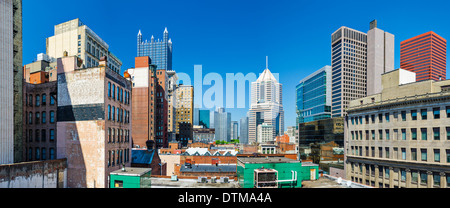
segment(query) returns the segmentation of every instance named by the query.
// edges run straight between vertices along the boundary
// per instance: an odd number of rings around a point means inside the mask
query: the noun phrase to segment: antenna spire
[[[268,69],[268,56],[266,56],[266,69]]]

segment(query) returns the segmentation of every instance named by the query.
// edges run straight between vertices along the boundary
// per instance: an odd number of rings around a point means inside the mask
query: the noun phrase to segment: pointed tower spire
[[[268,69],[268,56],[266,56],[266,69]]]
[[[165,27],[165,29],[164,33],[168,33],[167,27]]]
[[[139,36],[141,36],[142,35],[141,30],[139,30],[138,35]]]

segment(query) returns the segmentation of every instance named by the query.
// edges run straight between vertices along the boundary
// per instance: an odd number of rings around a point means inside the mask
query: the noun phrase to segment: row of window
[[[410,110],[409,112],[411,120],[418,120],[419,117],[418,114],[420,112],[420,119],[423,120],[429,120],[428,109],[420,109],[420,111],[417,110]],[[439,107],[434,107],[436,108],[432,108],[432,115],[429,117],[435,119],[440,119],[441,117],[441,108]],[[377,117],[378,117],[378,123],[382,123],[384,118],[386,122],[390,122],[390,113],[384,113],[386,114],[379,113]],[[363,123],[363,116],[354,116],[356,117],[351,117],[351,121],[352,125],[364,124]],[[371,123],[375,123],[376,117],[375,113],[371,115],[366,115],[365,118],[365,124],[369,124],[369,120],[370,118]],[[406,121],[407,119],[407,111],[401,111],[400,113],[401,117],[401,121]],[[446,118],[450,118],[450,106],[446,106]],[[398,121],[398,113],[394,111],[393,115],[394,121]]]
[[[420,184],[425,186],[429,183],[436,187],[441,187],[441,172],[429,172],[421,170],[410,170],[410,175],[411,173],[410,180],[411,184],[418,184],[420,181]],[[365,175],[368,176],[376,177],[375,175],[376,169],[374,165],[370,165],[366,164],[366,165],[351,162],[351,170],[354,175],[355,176],[351,176],[351,181],[356,182],[363,183],[362,178],[363,172],[363,168],[365,168]],[[390,179],[391,169],[388,167],[378,166],[378,177],[381,178]],[[397,174],[399,174],[401,183],[402,182],[406,182],[407,178],[407,172],[405,168],[400,168],[399,173],[395,170],[392,170]],[[446,186],[450,188],[450,174],[447,174],[445,178],[447,182]],[[384,188],[389,188],[389,184],[384,184],[384,187],[382,182],[379,182],[378,187],[381,188],[386,187]],[[374,180],[370,184],[368,179],[366,179],[365,184],[375,187]],[[433,175],[429,181],[428,174]],[[359,175],[362,177],[357,177]],[[393,188],[398,188],[397,186]]]
[[[54,142],[55,140],[55,130],[53,129],[48,130],[48,135],[46,129],[41,129],[43,130],[38,129],[34,130],[30,129],[27,131],[26,132],[26,141],[31,142],[46,142],[47,140],[47,138],[50,142]]]
[[[47,122],[47,112],[45,111],[41,112],[37,112],[34,114],[35,116],[35,124],[46,124]],[[33,124],[33,114],[32,112],[25,112],[26,117],[26,121],[28,121],[28,124]],[[55,119],[55,111],[50,111],[49,114],[49,123],[54,124],[56,120]]]
[[[400,153],[397,147],[393,147],[393,153],[392,157],[390,154],[391,147],[378,147],[376,152],[376,147],[370,147],[366,146],[363,155],[363,146],[351,146],[351,155],[358,156],[374,157],[390,159],[396,159],[407,160],[407,148],[400,148]],[[428,161],[428,150],[425,148],[420,148],[419,150],[416,148],[410,148],[408,153],[410,157],[409,160],[414,161],[433,162],[441,162],[441,149],[433,149],[433,161]],[[445,158],[442,162],[446,163],[450,163],[450,148],[445,151]],[[420,161],[418,156],[418,151],[420,151]],[[399,153],[401,154],[399,158]]]
[[[393,129],[393,135],[392,140],[406,140],[418,140],[418,136],[420,135],[420,139],[425,141],[428,140],[428,129],[432,130],[432,140],[441,140],[441,127],[431,127],[429,128],[413,128],[405,129],[407,128],[397,129]],[[384,130],[365,130],[365,140],[369,140],[369,137],[371,137],[371,140],[375,140],[378,134],[378,140],[391,140],[391,130],[386,129]],[[362,131],[351,131],[351,136],[352,140],[363,140],[364,136]],[[450,141],[450,127],[445,127],[446,139]],[[400,130],[401,134],[398,134]],[[417,133],[420,132],[420,134]]]
[[[122,109],[118,107],[117,108],[114,106],[108,105],[108,114],[107,116],[108,120],[113,121],[115,121],[121,123],[130,123],[130,112],[126,110]]]
[[[38,107],[42,105],[42,106],[46,106],[47,102],[47,96],[45,93],[41,95],[35,95],[35,106]],[[25,102],[26,106],[28,106],[32,107],[33,105],[33,95],[31,94],[25,96]],[[53,93],[51,94],[49,99],[50,105],[55,105],[55,94]]]
[[[53,148],[49,148],[49,150],[48,154],[46,148],[40,148],[38,147],[34,148],[34,152],[32,147],[29,147],[27,151],[28,157],[28,161],[43,160],[54,160],[55,158],[55,149]]]
[[[117,97],[117,101],[118,101],[125,104],[130,104],[130,92],[118,86],[117,85],[117,88],[115,84],[111,84],[111,82],[108,82],[108,98],[114,99],[115,101]]]
[[[113,167],[116,165],[120,166],[121,164],[129,162],[130,149],[119,149],[117,150],[112,150],[108,151],[108,167]]]
[[[117,140],[117,142],[120,143],[130,142],[130,131],[125,129],[126,130],[122,129],[108,128],[108,143],[116,143],[116,138]]]

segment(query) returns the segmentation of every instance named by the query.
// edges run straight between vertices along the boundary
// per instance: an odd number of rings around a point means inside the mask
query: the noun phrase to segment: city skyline
[[[47,4],[31,1],[24,3],[24,63],[32,62],[38,53],[45,52],[45,38],[51,36],[55,25],[78,17],[109,43],[116,56],[123,61],[122,71],[133,67],[134,58],[130,54],[136,54],[136,35],[139,30],[148,35],[160,34],[166,26],[171,33],[171,38],[176,43],[173,54],[173,70],[191,75],[196,64],[202,64],[204,73],[216,72],[225,77],[225,73],[259,73],[264,67],[264,56],[270,56],[270,67],[273,73],[279,73],[280,77],[278,81],[284,85],[285,93],[284,102],[286,114],[286,127],[295,125],[295,87],[299,81],[322,66],[331,64],[330,43],[331,34],[341,26],[345,26],[365,32],[369,30],[368,22],[377,19],[380,27],[396,36],[395,51],[395,69],[400,67],[400,42],[431,30],[448,40],[450,29],[441,25],[443,20],[448,19],[449,15],[445,11],[445,7],[433,8],[434,13],[427,15],[416,15],[413,11],[425,10],[431,6],[406,5],[402,2],[390,2],[391,7],[372,5],[362,2],[355,5],[348,3],[337,5],[321,5],[315,2],[280,2],[268,4],[247,2],[235,8],[233,2],[226,4],[207,2],[192,6],[185,2],[139,2],[139,9],[131,3],[116,2],[105,6],[100,2],[88,2],[92,7],[104,12],[105,18],[98,19],[97,14],[80,9],[83,1],[77,6],[60,9],[65,4],[52,4],[49,0]],[[158,7],[170,7],[172,11],[177,14],[172,17],[160,15],[166,11],[155,11],[149,15],[143,12],[146,3]],[[245,109],[227,109],[232,115],[232,120],[239,120],[249,109],[248,102]],[[346,12],[338,17],[330,18],[321,14],[340,9]],[[39,19],[32,16],[34,9],[51,10],[56,12],[41,14]],[[133,15],[110,15],[108,11],[118,10],[133,11]],[[321,8],[321,12],[316,12],[310,8]],[[306,31],[315,30],[314,36]],[[242,51],[242,44],[247,45]],[[353,18],[359,15],[363,18]],[[210,46],[214,44],[214,51]]]

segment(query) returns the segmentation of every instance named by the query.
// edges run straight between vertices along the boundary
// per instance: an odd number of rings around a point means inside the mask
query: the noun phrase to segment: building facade
[[[210,128],[210,110],[199,110],[199,125],[201,125],[205,128]]]
[[[108,67],[107,57],[100,59],[99,66],[92,68],[81,68],[82,60],[76,56],[67,56],[57,60],[58,79],[57,83],[57,158],[67,158],[67,181],[69,188],[103,188],[108,187],[108,177],[110,173],[125,166],[129,167],[131,159],[131,107],[132,83]]]
[[[156,96],[156,140],[155,138],[157,148],[168,147],[168,106],[168,75],[166,70],[161,69],[157,69],[156,74],[157,79]]]
[[[332,61],[332,117],[342,117],[346,115],[345,109],[347,108],[351,100],[367,96],[367,34],[344,26],[333,33],[331,37],[331,43],[332,49],[331,53]]]
[[[275,137],[273,135],[273,126],[269,124],[263,123],[259,125],[258,124],[257,133],[257,142],[260,143],[264,143],[271,142],[275,141]]]
[[[241,144],[248,144],[248,118],[247,116],[240,118],[239,131],[239,140]]]
[[[82,59],[85,67],[89,68],[98,66],[101,58],[105,55],[108,59],[108,67],[117,73],[120,73],[122,63],[109,49],[109,45],[92,30],[79,19],[79,18],[56,25],[54,31],[54,35],[48,38],[47,37],[46,50],[46,54],[53,58],[58,58],[63,57],[66,51],[68,56],[76,56]]]
[[[370,29],[367,33],[367,95],[371,95],[379,93],[382,91],[381,84],[381,75],[388,72],[394,70],[395,46],[395,36],[378,28],[377,27],[377,21],[373,20],[370,24]]]
[[[273,138],[284,133],[284,112],[282,98],[282,85],[278,82],[270,71],[267,66],[264,71],[256,81],[251,83],[251,105],[249,111],[249,143],[256,142],[258,137],[257,133],[257,129],[258,125],[265,123],[273,127]]]
[[[326,66],[308,76],[302,80],[300,82],[296,87],[296,107],[298,116],[297,120],[297,124],[307,122],[324,119],[331,118],[331,66]]]
[[[381,188],[417,188],[450,187],[450,103],[450,96],[449,92],[450,80],[437,82],[433,80],[417,82],[413,73],[402,69],[398,69],[382,75],[383,89],[381,93],[352,101],[349,106],[348,115],[344,123],[345,127],[345,166],[346,178],[355,182]]]
[[[156,41],[153,35],[150,41],[146,40],[145,41],[141,38],[143,37],[140,30],[137,37],[137,57],[144,56],[149,56],[157,67],[157,69],[172,70],[172,42],[169,37],[169,33],[166,27],[165,29],[162,40],[158,39]]]
[[[231,113],[227,112],[226,113],[224,108],[220,107],[214,113],[214,120],[215,134],[215,138],[216,140],[230,142],[231,140],[231,130],[230,132],[231,126]]]
[[[344,146],[344,121],[343,117],[338,117],[336,118],[332,118],[314,121],[302,123],[299,124],[298,131],[298,145],[302,147],[309,147],[311,143],[323,143],[334,142],[340,145],[341,147]]]
[[[231,139],[235,139],[233,140],[239,139],[239,125],[237,121],[232,121],[231,123],[231,127],[230,131],[231,131],[230,133]]]
[[[446,60],[447,55],[446,48],[447,50],[446,40],[434,32],[431,31],[401,42],[400,47],[400,63],[400,68],[414,72],[415,72],[417,77],[417,81],[429,80],[430,79],[437,81],[446,79],[446,67],[447,69]]]
[[[156,106],[157,84],[156,65],[153,65],[149,56],[143,57],[135,57],[135,68],[128,69],[124,74],[125,78],[132,81],[132,90],[133,92],[131,97],[132,107],[132,138],[133,148],[148,148],[146,147],[154,148],[156,136]],[[150,141],[153,144],[149,144]]]
[[[175,120],[176,122],[176,102],[177,104],[176,90],[178,87],[177,80],[178,82],[178,77],[175,71],[171,70],[172,71],[167,71],[168,77],[168,91],[167,89],[168,97],[168,113],[167,117],[168,121],[168,138],[169,142],[175,140],[176,140],[176,133],[175,129],[176,125]]]
[[[194,105],[193,107],[194,101],[194,89],[192,85],[179,85],[176,91],[177,102],[176,111],[176,125],[177,141],[181,142],[182,146],[186,146],[193,138],[193,117]]]

